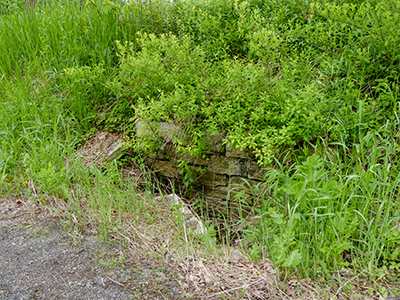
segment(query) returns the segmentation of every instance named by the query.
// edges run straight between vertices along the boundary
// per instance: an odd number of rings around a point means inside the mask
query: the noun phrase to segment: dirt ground
[[[119,252],[123,251],[117,246],[103,245],[96,236],[89,234],[74,235],[68,230],[63,230],[62,221],[51,216],[41,207],[33,203],[29,200],[0,198],[0,299],[129,299],[185,299],[186,292],[181,290],[173,275],[173,271],[167,269],[153,260],[140,258],[136,261],[130,259],[128,263],[119,263]]]
[[[348,282],[358,279],[358,275],[351,278],[339,278],[340,282],[331,287],[318,288],[318,283],[305,279],[298,281],[292,278],[283,283],[277,277],[271,261],[253,263],[241,256],[234,259],[233,254],[227,255],[227,260],[220,262],[189,255],[177,261],[172,252],[165,255],[172,263],[168,264],[164,261],[158,261],[132,251],[127,254],[127,248],[117,243],[107,245],[99,241],[95,232],[84,231],[69,227],[72,223],[55,216],[50,209],[38,204],[34,200],[23,195],[0,196],[0,300],[25,299],[150,299],[275,299],[295,300],[306,299],[312,300],[323,299],[348,299],[385,300],[382,296],[365,294],[364,284],[359,284],[363,289],[345,294],[342,289]],[[101,154],[107,152],[108,145],[118,137],[101,132],[85,144],[77,155],[81,155],[86,164],[101,163]],[[386,299],[400,300],[399,296],[388,295]],[[127,172],[128,177],[134,170]]]
[[[204,291],[199,294],[195,278],[184,287],[178,273],[173,266],[144,257],[129,257],[123,262],[125,247],[116,243],[107,245],[99,241],[96,234],[77,232],[72,228],[65,229],[63,225],[68,223],[50,213],[46,208],[22,197],[1,197],[0,202],[0,300],[23,299],[91,299],[96,300],[107,299],[275,299],[295,300],[304,299],[347,299],[351,300],[360,299],[360,295],[354,294],[338,296],[334,292],[337,288],[333,289],[330,297],[322,297],[315,289],[313,284],[302,281],[291,289],[290,284],[283,290],[275,284],[268,285],[268,291],[261,295],[261,289],[254,289],[252,297],[245,293],[242,297],[223,296],[221,292]],[[217,278],[221,272],[228,276],[233,269],[242,269],[231,276],[241,274],[250,280],[254,270],[260,273],[250,263],[239,263],[233,265],[203,264],[197,263],[200,269]],[[196,270],[196,265],[191,265],[187,273],[191,276],[200,278],[201,270]],[[368,300],[384,300],[383,296],[368,296],[364,294],[361,298]],[[399,300],[400,297],[388,295],[387,299]],[[225,282],[222,278],[217,281],[220,285]],[[243,273],[243,269],[252,271]],[[264,285],[268,278],[260,277],[265,280]],[[259,283],[259,278],[254,284]],[[242,284],[242,288],[248,287]]]

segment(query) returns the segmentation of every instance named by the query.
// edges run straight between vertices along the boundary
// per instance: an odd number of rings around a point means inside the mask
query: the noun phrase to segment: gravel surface
[[[18,212],[23,205],[17,202],[7,203],[0,201],[0,299],[108,299],[183,299],[184,295],[170,272],[152,260],[140,259],[123,264],[111,262],[116,260],[115,253],[119,251],[116,246],[110,247],[99,244],[96,237],[92,235],[71,236],[56,222],[35,221],[34,225],[26,221],[27,211]],[[111,266],[106,267],[98,263],[100,259],[108,261]]]
[[[93,241],[85,241],[86,249],[71,248],[71,242],[69,238],[63,236],[59,230],[52,228],[40,234],[46,234],[35,237],[38,233],[23,229],[19,229],[14,226],[2,226],[0,230],[0,299],[132,299],[133,297],[130,293],[108,279],[106,273],[100,269],[85,255],[87,251],[93,251]]]

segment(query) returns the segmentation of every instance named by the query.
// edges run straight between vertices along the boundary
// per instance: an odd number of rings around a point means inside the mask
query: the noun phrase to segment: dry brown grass
[[[110,133],[106,131],[98,131],[92,138],[87,140],[79,150],[75,152],[75,157],[81,157],[85,165],[103,165],[104,157],[107,153],[111,145],[117,140],[121,137],[121,134],[116,134]]]

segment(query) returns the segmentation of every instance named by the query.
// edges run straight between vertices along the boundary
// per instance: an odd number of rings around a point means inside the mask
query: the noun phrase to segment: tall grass
[[[117,164],[109,164],[105,170],[95,167],[89,168],[73,155],[80,143],[94,132],[98,114],[109,107],[110,97],[104,87],[105,83],[113,74],[112,70],[117,65],[116,40],[129,41],[134,45],[137,31],[161,27],[154,25],[153,15],[146,8],[148,3],[137,4],[129,10],[110,2],[97,1],[93,2],[69,1],[62,3],[51,1],[39,1],[31,14],[11,0],[7,7],[1,5],[0,25],[0,196],[11,193],[33,197],[44,204],[49,199],[46,195],[55,195],[59,202],[57,213],[66,212],[72,223],[78,226],[97,224],[104,235],[121,226],[126,215],[141,217],[148,212],[144,201],[137,201],[136,184],[124,181]],[[159,6],[153,6],[155,10],[159,10]]]
[[[39,2],[34,10],[30,13],[11,5],[0,16],[0,174],[0,195],[15,192],[31,196],[33,186],[41,202],[45,201],[44,194],[55,194],[62,198],[73,199],[74,189],[82,178],[76,174],[85,174],[86,180],[81,182],[86,189],[93,188],[93,181],[88,180],[90,172],[84,170],[84,165],[73,164],[76,169],[73,174],[67,167],[66,162],[71,159],[78,143],[92,132],[96,113],[103,109],[108,96],[101,92],[102,72],[95,79],[95,83],[88,83],[79,78],[68,78],[68,68],[83,66],[95,69],[99,65],[110,73],[117,62],[115,52],[115,41],[119,39],[134,41],[137,27],[120,21],[121,13],[118,6],[109,10],[100,2],[84,4],[80,1],[67,1],[61,4],[56,1]],[[99,219],[106,219],[106,215],[99,215]]]
[[[96,66],[100,64],[109,72],[116,63],[115,40],[126,39],[134,41],[137,27],[119,21],[120,14],[117,9],[105,10],[101,3],[83,5],[81,1],[68,1],[61,4],[56,1],[39,2],[32,13],[13,7],[0,17],[0,51],[1,97],[0,108],[2,112],[0,130],[2,141],[0,150],[7,163],[3,172],[18,172],[23,170],[62,169],[62,163],[73,147],[79,137],[87,133],[93,121],[91,116],[100,106],[94,102],[101,103],[106,95],[88,95],[87,86],[63,81],[65,69],[76,66]],[[29,172],[21,172],[23,177]]]
[[[88,65],[95,65],[101,63],[109,70],[117,62],[114,54],[115,40],[134,40],[134,36],[138,28],[131,24],[124,23],[119,21],[120,15],[118,7],[106,9],[102,2],[97,1],[98,5],[89,3],[84,4],[80,1],[68,1],[61,3],[53,0],[38,4],[33,12],[28,14],[23,10],[15,10],[0,17],[0,35],[1,45],[0,72],[4,74],[11,74],[17,72],[24,72],[38,66],[48,70],[60,72],[66,67]]]
[[[264,189],[258,191],[260,207],[254,208],[257,216],[248,220],[243,240],[252,242],[249,252],[258,260],[260,255],[272,258],[277,266],[285,273],[291,268],[297,269],[302,276],[323,276],[328,278],[340,270],[347,269],[356,272],[365,271],[373,278],[377,278],[383,274],[379,270],[386,272],[400,271],[398,242],[400,237],[399,219],[400,205],[397,200],[400,181],[399,167],[395,157],[395,145],[390,137],[400,124],[397,120],[395,128],[389,125],[383,126],[379,132],[362,135],[357,143],[350,148],[338,143],[327,144],[324,140],[314,146],[313,154],[308,156],[303,162],[287,164],[279,163],[267,173]]]

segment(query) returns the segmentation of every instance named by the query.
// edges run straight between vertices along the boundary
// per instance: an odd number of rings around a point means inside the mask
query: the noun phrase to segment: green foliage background
[[[26,14],[20,1],[0,1],[0,175],[1,191],[5,194],[32,179],[44,192],[59,194],[70,202],[71,211],[80,211],[75,197],[68,192],[71,187],[81,187],[82,182],[98,185],[99,170],[86,170],[77,160],[70,169],[65,164],[81,141],[97,128],[106,128],[132,133],[136,119],[170,122],[186,128],[190,140],[175,140],[181,151],[197,156],[204,155],[205,134],[225,133],[225,143],[253,152],[262,166],[268,167],[265,184],[253,188],[255,206],[251,215],[241,220],[243,246],[254,260],[269,256],[280,270],[303,276],[331,276],[333,270],[348,268],[358,271],[365,270],[378,279],[383,273],[397,282],[400,264],[398,187],[399,181],[398,150],[399,126],[400,0],[337,1],[263,0],[149,1],[127,4],[108,1],[66,2],[39,1],[33,13]],[[105,207],[103,219],[108,220],[112,210],[105,201],[100,203]],[[239,193],[234,201],[247,202],[246,193]],[[151,150],[145,140],[136,144]],[[107,181],[107,187],[112,190],[112,179]],[[84,195],[94,195],[92,190]]]

